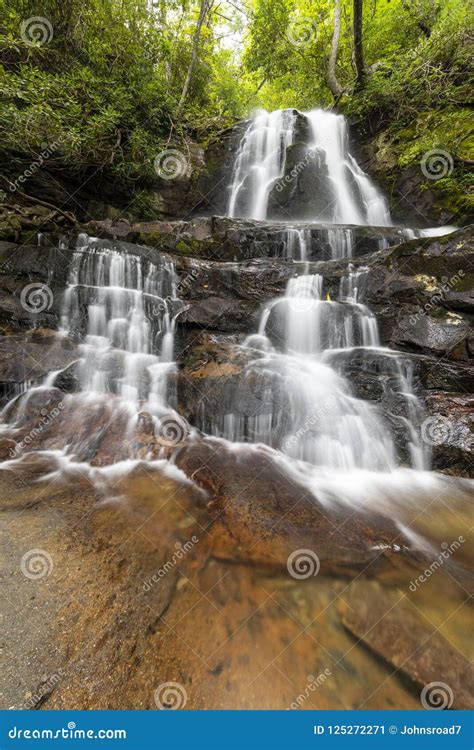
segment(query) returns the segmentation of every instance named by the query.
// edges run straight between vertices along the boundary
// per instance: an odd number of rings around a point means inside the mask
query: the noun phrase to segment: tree
[[[202,27],[205,22],[214,0],[201,0],[200,11],[193,37],[193,41],[191,57],[181,95],[178,105],[176,114],[179,117],[182,112],[188,93],[196,63],[197,61]]]
[[[354,63],[356,74],[356,90],[360,90],[364,87],[365,81],[365,72],[363,50],[362,12],[363,10],[363,0],[353,0],[353,30],[354,52]]]
[[[328,65],[326,80],[327,80],[327,84],[331,92],[336,99],[340,97],[343,91],[336,74],[336,67],[339,45],[341,26],[341,0],[335,0],[333,34],[332,38],[331,49]]]

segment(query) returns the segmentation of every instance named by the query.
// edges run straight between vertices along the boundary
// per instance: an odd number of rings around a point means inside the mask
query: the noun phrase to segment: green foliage
[[[45,145],[55,145],[47,166],[89,176],[94,169],[118,183],[150,217],[159,208],[146,190],[155,179],[154,158],[162,149],[180,147],[187,153],[185,141],[190,137],[205,143],[213,134],[245,116],[254,106],[306,108],[333,106],[334,100],[326,81],[334,24],[334,0],[238,0],[214,2],[202,29],[190,90],[180,115],[175,115],[190,62],[201,0],[155,0],[152,11],[149,0],[10,0],[9,7],[0,5],[0,83],[4,100],[0,115],[0,149],[5,157],[7,177],[18,175],[20,166],[38,157]],[[362,91],[354,91],[352,0],[341,0],[341,29],[335,74],[344,92],[336,104],[367,136],[378,132],[378,154],[388,171],[404,168],[420,160],[422,153],[435,147],[447,150],[456,161],[455,175],[435,187],[458,194],[465,193],[466,168],[473,159],[467,106],[472,57],[468,0],[364,0],[363,25],[366,84]],[[46,38],[28,39],[21,26],[34,15],[46,19]],[[246,43],[243,51],[220,42],[230,32],[240,31]]]
[[[151,13],[147,0],[72,0],[60,3],[55,0],[12,0],[9,9],[0,7],[0,83],[3,94],[3,105],[0,117],[1,150],[29,161],[40,153],[45,144],[60,144],[48,161],[51,166],[63,164],[78,173],[94,168],[124,182],[154,178],[154,156],[170,143],[179,143],[188,132],[226,126],[246,108],[245,98],[231,54],[215,43],[212,15],[202,30],[199,54],[188,99],[180,121],[175,123],[175,113],[189,63],[199,3],[161,0]],[[28,38],[21,26],[34,15],[46,19],[37,37]]]

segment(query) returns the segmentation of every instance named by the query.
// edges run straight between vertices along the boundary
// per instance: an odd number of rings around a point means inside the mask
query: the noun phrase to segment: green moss
[[[450,155],[452,159],[467,162],[474,160],[474,131],[472,125],[472,114],[467,110],[450,108],[441,110],[431,110],[420,112],[410,125],[392,134],[397,154],[397,161],[400,166],[408,166],[421,160],[425,153],[431,150],[444,150]]]

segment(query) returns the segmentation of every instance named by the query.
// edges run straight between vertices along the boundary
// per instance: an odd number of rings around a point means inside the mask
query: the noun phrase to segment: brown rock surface
[[[441,682],[447,687],[441,689],[446,697],[446,707],[456,709],[471,709],[474,705],[474,676],[469,659],[447,639],[405,594],[398,591],[388,591],[375,582],[369,585],[356,582],[350,586],[339,608],[344,626],[360,641],[408,677],[420,688]],[[431,707],[437,707],[433,693]]]

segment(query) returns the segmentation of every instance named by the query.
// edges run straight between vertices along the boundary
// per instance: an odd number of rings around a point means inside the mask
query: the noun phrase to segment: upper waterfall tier
[[[360,167],[350,151],[347,124],[343,116],[319,109],[304,113],[293,110],[279,110],[269,113],[260,109],[254,116],[241,139],[234,167],[227,212],[230,217],[257,219],[279,219],[288,222],[300,220],[341,224],[392,226],[391,218],[386,200]]]

